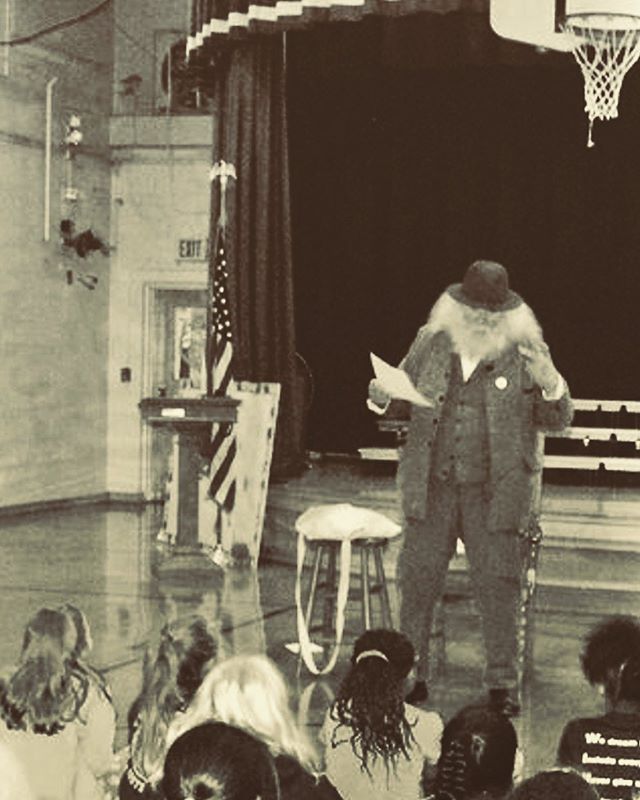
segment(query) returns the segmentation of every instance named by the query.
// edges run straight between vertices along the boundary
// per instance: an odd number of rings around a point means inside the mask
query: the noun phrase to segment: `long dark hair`
[[[143,671],[143,686],[140,694],[133,704],[129,713],[131,727],[135,729],[137,758],[147,775],[155,773],[165,753],[165,743],[168,727],[177,712],[186,708],[200,684],[207,668],[217,656],[217,641],[208,629],[206,621],[202,617],[196,616],[165,625],[161,632],[158,648],[153,657],[147,650]]]
[[[340,729],[344,727],[348,730],[351,746],[361,763],[361,768],[368,772],[371,762],[380,757],[395,769],[400,755],[410,759],[409,751],[414,740],[411,725],[406,718],[404,702],[404,682],[413,666],[415,654],[413,646],[407,637],[395,630],[377,629],[367,631],[356,641],[349,671],[341,685],[330,712],[331,719],[339,723],[332,734],[332,746],[338,746]]]
[[[8,679],[0,683],[0,715],[8,728],[49,735],[60,732],[67,724],[78,719],[80,710],[86,700],[88,689],[88,680],[74,673],[66,658],[70,642],[74,641],[74,632],[66,615],[58,610],[43,608],[34,615],[26,627],[19,665]]]
[[[93,645],[90,627],[87,617],[81,609],[70,603],[64,603],[58,610],[65,614],[68,618],[76,635],[75,641],[66,654],[67,660],[74,672],[89,679],[90,683],[94,684],[108,702],[112,702],[111,692],[103,674],[85,660],[89,655]]]
[[[279,800],[280,795],[278,778],[273,759],[266,745],[244,731],[221,722],[209,722],[191,729],[177,739],[170,748],[165,759],[162,783],[163,796],[168,800],[246,800]]]
[[[446,725],[442,735],[441,755],[438,762],[434,785],[424,790],[438,800],[466,800],[484,792],[495,797],[502,797],[511,789],[517,744],[517,736],[511,721],[502,714],[482,706],[470,706],[463,709]]]

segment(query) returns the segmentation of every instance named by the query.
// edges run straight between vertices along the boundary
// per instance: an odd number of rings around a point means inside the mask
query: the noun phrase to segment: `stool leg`
[[[323,633],[327,638],[331,638],[333,633],[336,593],[337,551],[335,546],[332,544],[327,547],[328,555],[327,567],[324,588],[325,593],[324,602],[323,629]]]
[[[389,598],[382,558],[382,547],[376,546],[373,552],[376,575],[380,597],[382,617],[382,625],[387,628],[392,628],[392,622]]]
[[[363,621],[365,631],[371,629],[371,604],[369,578],[368,548],[364,545],[361,549],[361,580],[363,611]]]
[[[311,627],[316,600],[318,580],[323,552],[323,545],[317,544],[316,549],[310,586],[307,607],[305,615],[305,620],[308,632],[311,636]]]

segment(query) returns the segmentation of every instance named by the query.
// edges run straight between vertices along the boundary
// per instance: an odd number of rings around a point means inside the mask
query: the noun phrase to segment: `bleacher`
[[[546,433],[544,470],[554,470],[599,473],[640,473],[640,401],[576,399],[574,403],[575,412],[572,426],[562,431]],[[406,433],[407,422],[383,418],[377,422],[380,433],[389,434],[389,445],[384,447],[365,447],[359,449],[361,459],[373,461],[398,461],[397,446]]]

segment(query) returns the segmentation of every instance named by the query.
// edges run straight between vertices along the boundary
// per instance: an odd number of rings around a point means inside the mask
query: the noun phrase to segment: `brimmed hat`
[[[482,308],[496,312],[512,310],[523,302],[519,295],[509,289],[508,273],[504,267],[496,262],[484,260],[477,260],[467,270],[462,282],[448,287],[447,291],[455,300],[473,308]]]

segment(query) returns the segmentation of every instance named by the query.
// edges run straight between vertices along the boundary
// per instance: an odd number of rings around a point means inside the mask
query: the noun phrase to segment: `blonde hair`
[[[307,769],[312,769],[317,756],[307,734],[297,725],[290,707],[288,690],[281,673],[269,658],[262,655],[237,655],[216,665],[205,678],[185,714],[176,719],[169,732],[168,745],[188,730],[208,721],[217,720],[245,730],[265,742],[274,755],[283,754],[293,757]]]

